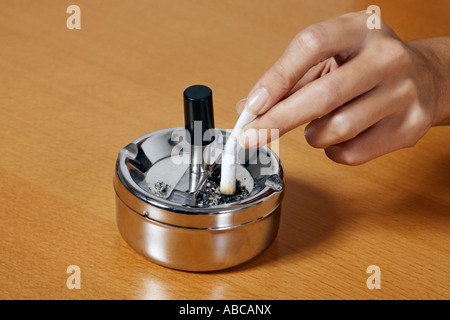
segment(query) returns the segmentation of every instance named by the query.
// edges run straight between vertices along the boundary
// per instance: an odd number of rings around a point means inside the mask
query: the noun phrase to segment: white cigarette
[[[222,155],[221,173],[220,192],[223,194],[230,195],[236,193],[236,170],[239,147],[238,141],[240,132],[244,126],[254,120],[258,116],[251,113],[244,109],[239,118],[230,136],[225,145],[224,151]]]

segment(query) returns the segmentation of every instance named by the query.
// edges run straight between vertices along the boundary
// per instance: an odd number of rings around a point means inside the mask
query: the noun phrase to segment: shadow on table
[[[420,172],[416,172],[406,181],[409,185],[402,196],[389,204],[396,208],[401,208],[395,212],[399,216],[404,215],[405,219],[410,219],[418,218],[417,222],[430,224],[445,225],[448,221],[450,217],[450,154],[447,154],[443,157],[434,159],[421,168]]]
[[[334,206],[330,197],[325,190],[320,190],[315,187],[300,181],[287,178],[286,183],[286,193],[282,203],[281,221],[277,238],[273,244],[265,251],[251,261],[239,266],[220,272],[227,273],[238,272],[257,267],[264,264],[272,261],[283,260],[292,255],[307,254],[307,251],[329,238],[340,224],[341,216],[337,208]]]
[[[347,206],[342,202],[335,199],[324,189],[320,189],[313,185],[286,177],[286,193],[282,205],[281,221],[277,239],[268,249],[252,260],[239,266],[218,272],[225,273],[241,272],[269,264],[285,263],[292,259],[299,259],[303,256],[309,256],[331,237],[344,222],[346,216],[358,216],[353,212],[344,212],[344,210],[350,210],[352,206]],[[391,176],[392,180],[398,183],[399,179],[405,183],[411,184],[393,200],[382,201],[376,204],[377,209],[371,214],[376,214],[377,210],[383,214],[388,213],[394,214],[398,217],[404,217],[412,225],[425,225],[429,228],[435,226],[441,228],[447,224],[450,217],[450,153],[444,157],[437,159],[413,175],[408,177],[402,176],[402,171],[399,172],[399,176]],[[367,199],[360,199],[361,203],[370,202],[371,194],[366,194]],[[333,181],[323,188],[334,188]],[[383,226],[387,228],[393,226]]]

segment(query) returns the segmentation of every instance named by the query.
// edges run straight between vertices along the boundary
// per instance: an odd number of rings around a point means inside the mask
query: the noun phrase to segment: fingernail
[[[321,77],[330,72],[330,60],[329,60],[325,63],[327,64],[323,67],[325,68],[323,69],[320,77]]]
[[[258,145],[258,130],[253,128],[247,130],[242,132],[239,137],[239,143],[242,148],[256,148]]]
[[[266,103],[269,97],[267,90],[263,87],[262,87],[258,89],[250,96],[249,96],[247,101],[245,107],[249,113],[255,114],[255,115],[259,113],[259,112]]]
[[[240,100],[236,103],[236,110],[239,116],[242,113],[243,109],[242,107],[242,109],[238,107],[243,103],[241,102],[247,101],[247,98],[244,98]]]

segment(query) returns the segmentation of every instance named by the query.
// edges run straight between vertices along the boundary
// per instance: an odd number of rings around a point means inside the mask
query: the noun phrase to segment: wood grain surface
[[[222,272],[192,273],[172,270],[151,263],[134,252],[121,238],[116,225],[112,180],[118,151],[137,137],[162,128],[183,125],[182,92],[189,85],[200,83],[210,86],[214,93],[216,127],[231,128],[237,119],[235,103],[245,96],[260,76],[279,56],[296,33],[309,25],[352,11],[364,10],[371,4],[379,4],[384,20],[405,40],[450,34],[450,1],[314,1],[197,1],[28,0],[24,1],[1,1],[0,7],[0,299],[450,299],[450,127],[433,128],[414,148],[401,150],[358,167],[348,167],[331,162],[321,150],[311,148],[305,141],[302,126],[280,138],[280,156],[285,167],[287,188],[278,238],[266,252],[246,264]],[[81,9],[81,30],[68,30],[66,7],[76,3]],[[366,268],[375,264],[381,269],[381,289],[368,290]],[[81,288],[69,290],[66,285],[69,265],[78,265],[81,271]]]

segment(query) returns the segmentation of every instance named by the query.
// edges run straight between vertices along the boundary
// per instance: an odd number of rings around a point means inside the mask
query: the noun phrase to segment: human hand
[[[345,15],[309,27],[297,34],[281,57],[266,71],[250,92],[249,98],[237,104],[238,114],[245,107],[249,112],[260,115],[245,128],[239,142],[246,147],[254,147],[270,142],[270,129],[279,129],[280,136],[293,129],[306,123],[305,138],[311,146],[324,149],[327,156],[340,164],[358,165],[395,150],[413,146],[424,136],[431,126],[450,124],[450,37],[435,38],[406,43],[401,41],[392,30],[383,22],[380,29],[369,29],[365,26],[368,15],[365,11]]]

